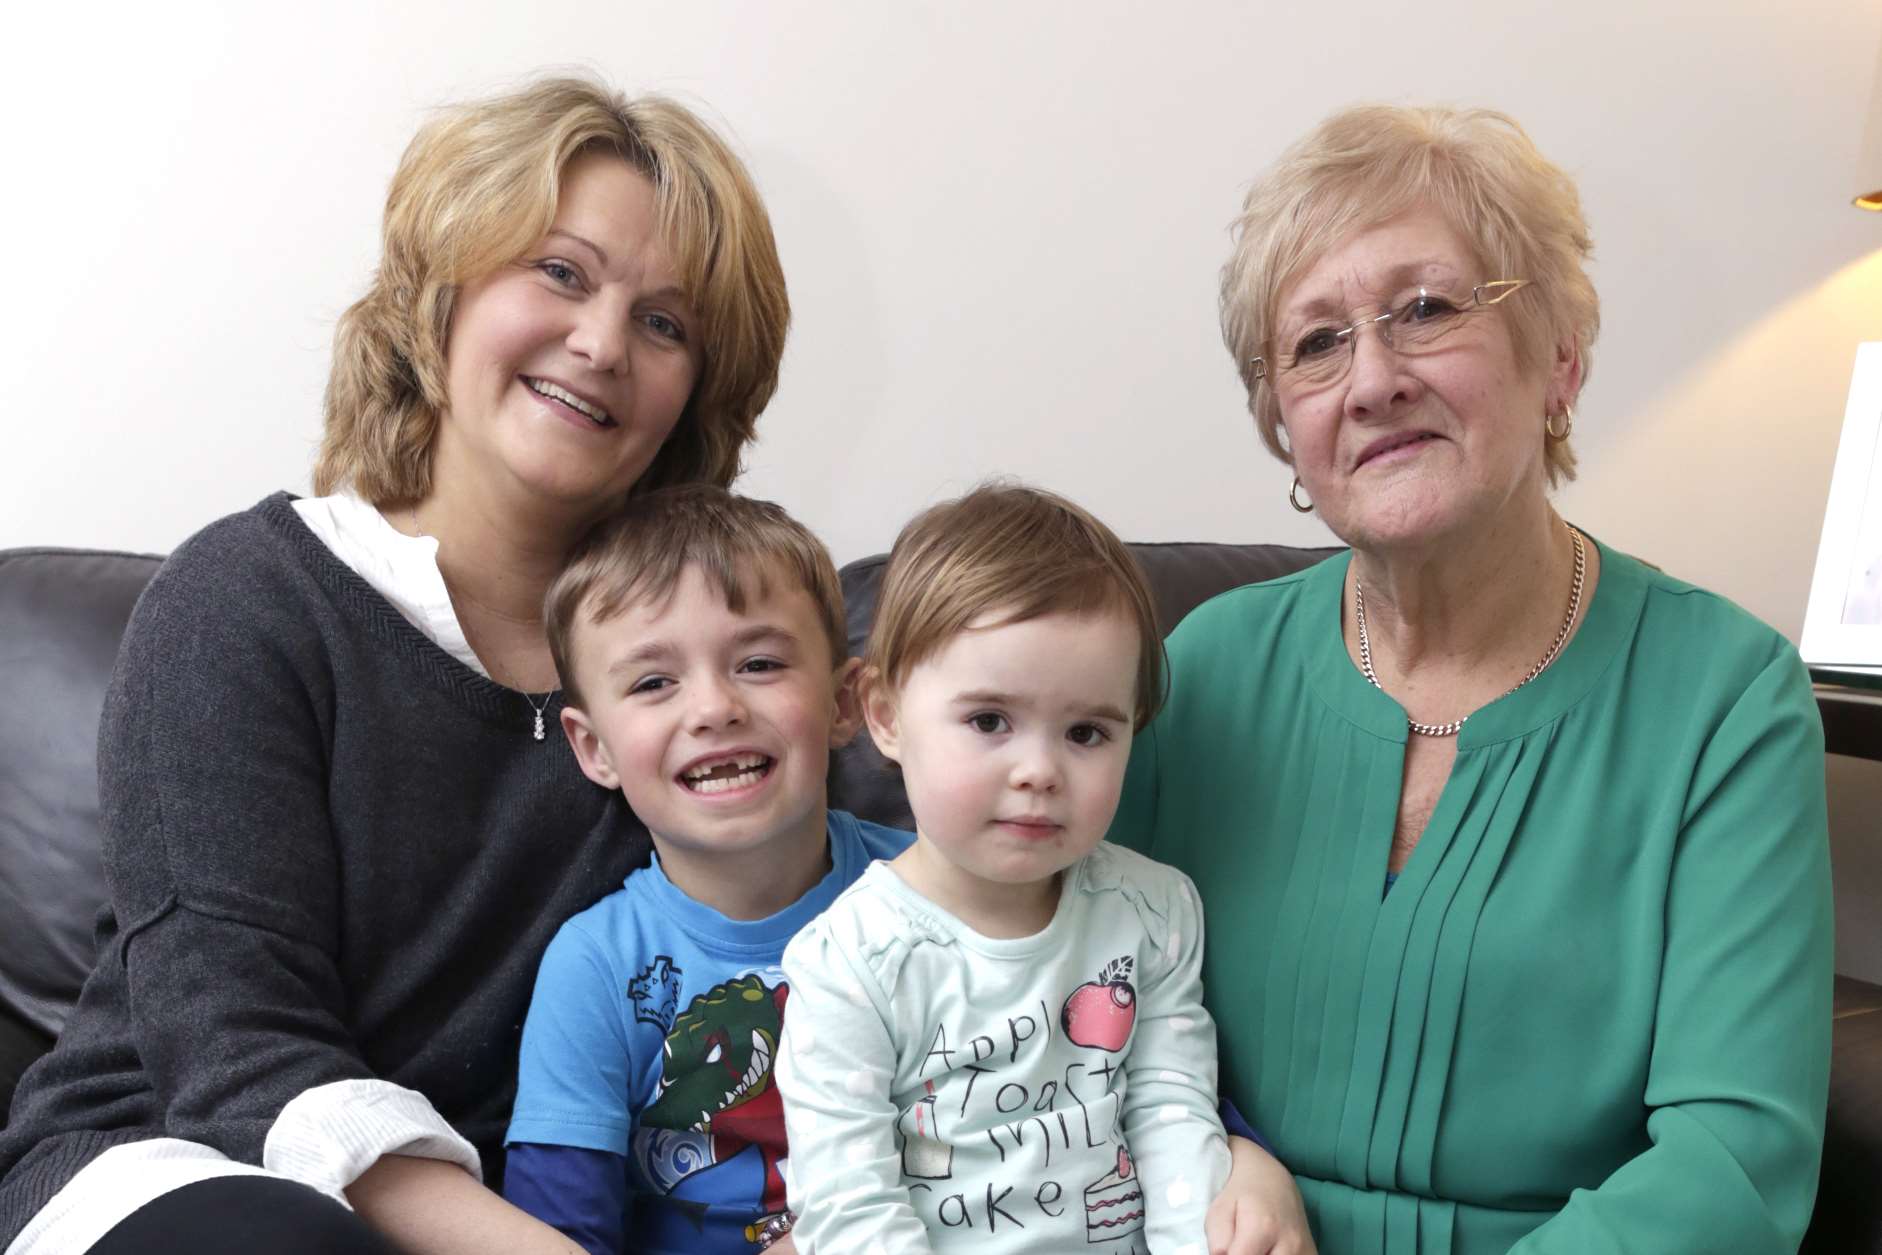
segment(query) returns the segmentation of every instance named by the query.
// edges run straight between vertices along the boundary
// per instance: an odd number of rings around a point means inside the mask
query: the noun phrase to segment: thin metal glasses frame
[[[1527,279],[1506,279],[1480,283],[1471,289],[1472,309],[1495,306],[1529,283]],[[1402,310],[1389,310],[1382,313],[1358,319],[1335,333],[1343,345],[1350,345],[1359,328],[1368,325],[1387,324],[1399,316]],[[1267,359],[1262,355],[1249,359],[1253,381],[1270,381]],[[1388,331],[1387,344],[1391,343]]]

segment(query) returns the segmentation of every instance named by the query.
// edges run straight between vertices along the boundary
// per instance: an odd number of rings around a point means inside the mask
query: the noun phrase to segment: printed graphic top
[[[777,1071],[792,1145],[790,1183],[798,1246],[821,1255],[874,1251],[974,1250],[979,1255],[1083,1249],[1102,1255],[1162,1255],[1203,1250],[1203,1215],[1227,1174],[1228,1156],[1217,1107],[1214,1027],[1201,1002],[1201,915],[1195,888],[1183,874],[1124,849],[1103,845],[1065,873],[1055,917],[1038,935],[1009,941],[985,938],[914,891],[887,864],[876,864],[787,948],[783,967],[793,995]]]
[[[523,1035],[518,1094],[507,1138],[511,1149],[505,1196],[593,1250],[686,1254],[757,1251],[783,1232],[785,1131],[772,1071],[785,1004],[795,1002],[778,969],[785,943],[859,877],[872,859],[892,857],[907,847],[912,835],[831,811],[828,824],[832,870],[793,906],[761,921],[735,921],[687,897],[654,865],[627,876],[624,887],[566,922],[544,955]]]

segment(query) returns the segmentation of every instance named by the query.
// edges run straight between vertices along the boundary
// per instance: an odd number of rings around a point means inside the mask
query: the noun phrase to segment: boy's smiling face
[[[651,833],[667,876],[696,899],[711,901],[698,887],[770,873],[787,877],[805,861],[823,855],[829,750],[848,741],[860,724],[853,659],[833,667],[831,647],[813,596],[779,570],[765,571],[766,579],[743,579],[747,594],[744,612],[731,611],[722,592],[695,567],[688,567],[667,598],[632,602],[617,616],[599,624],[584,615],[575,635],[572,659],[588,709],[565,708],[563,725],[585,775],[603,787],[618,788]]]

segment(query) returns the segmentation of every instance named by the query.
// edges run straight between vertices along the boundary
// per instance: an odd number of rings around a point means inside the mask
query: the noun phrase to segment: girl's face
[[[1029,910],[1056,890],[1057,875],[1101,841],[1116,811],[1130,750],[1140,636],[1134,623],[1118,612],[1084,616],[1059,613],[1005,625],[995,613],[984,616],[909,673],[898,693],[874,685],[865,707],[872,735],[884,755],[900,763],[919,838],[902,868],[915,888],[971,923],[1009,903]]]
[[[485,498],[524,496],[594,514],[621,500],[677,425],[701,368],[700,328],[658,229],[654,188],[645,176],[611,154],[578,157],[565,169],[555,220],[542,240],[517,261],[465,287],[454,308],[447,346],[447,405],[434,452],[440,482],[463,480]]]

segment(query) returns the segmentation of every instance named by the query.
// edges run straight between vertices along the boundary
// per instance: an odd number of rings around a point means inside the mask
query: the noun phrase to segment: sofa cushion
[[[1882,1178],[1882,987],[1839,974],[1835,981],[1832,1061],[1827,1124],[1817,1205],[1799,1255],[1826,1255],[1859,1252],[1869,1255],[1882,1251],[1882,1202],[1875,1187]]]
[[[161,559],[124,553],[46,549],[0,551],[0,919],[5,919],[5,945],[0,947],[0,1004],[21,1022],[46,1035],[58,1033],[93,962],[93,920],[106,895],[101,867],[96,760],[98,722],[105,689],[131,608]]]

